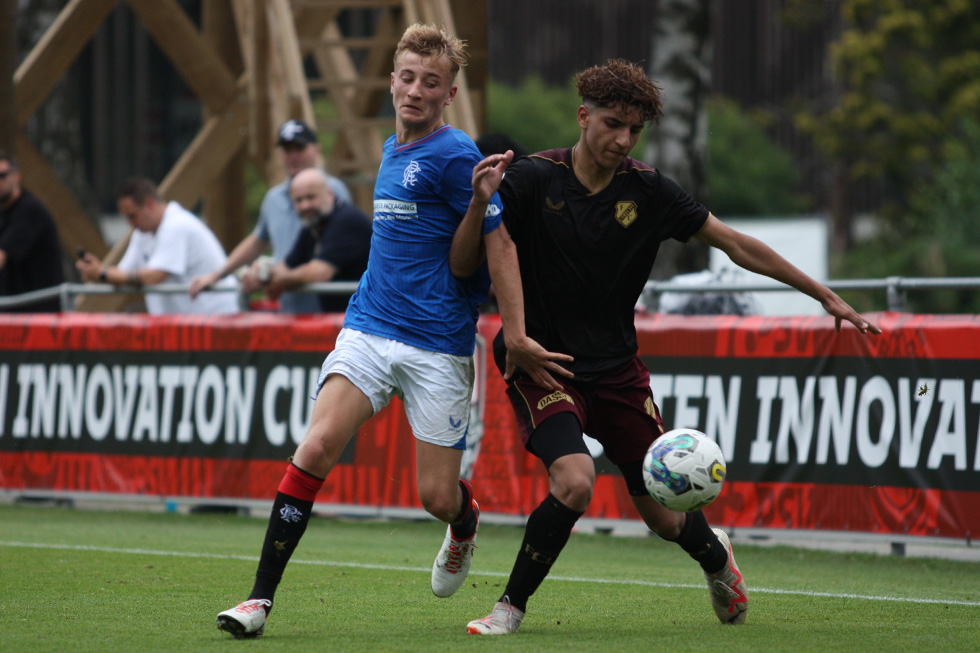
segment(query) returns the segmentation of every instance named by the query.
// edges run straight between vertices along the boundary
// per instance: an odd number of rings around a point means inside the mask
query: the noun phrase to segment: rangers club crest
[[[416,161],[412,160],[406,167],[403,172],[403,187],[407,188],[414,185],[418,181],[417,176],[421,169],[420,165]]]
[[[615,218],[624,228],[628,228],[638,217],[637,204],[632,201],[621,201],[616,203],[615,212]]]
[[[291,505],[285,504],[283,508],[280,511],[280,516],[283,521],[292,522],[299,522],[302,518],[302,512],[298,509]]]

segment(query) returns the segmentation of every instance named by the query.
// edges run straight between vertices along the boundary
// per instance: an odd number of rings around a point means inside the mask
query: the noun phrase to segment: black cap
[[[303,122],[298,120],[289,120],[282,125],[278,131],[278,145],[281,146],[292,143],[305,146],[310,144],[317,143],[316,133],[307,125]]]

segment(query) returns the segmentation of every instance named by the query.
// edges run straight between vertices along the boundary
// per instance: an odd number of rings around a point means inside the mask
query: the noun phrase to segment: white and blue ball
[[[669,431],[658,438],[650,446],[644,459],[642,472],[647,490],[657,502],[668,509],[680,512],[693,512],[705,507],[718,497],[723,487],[726,476],[726,464],[722,453],[717,444],[703,433],[693,429],[682,428]]]

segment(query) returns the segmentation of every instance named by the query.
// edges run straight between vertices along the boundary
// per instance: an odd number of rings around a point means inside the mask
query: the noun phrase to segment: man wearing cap
[[[300,120],[288,120],[278,129],[278,144],[288,176],[286,180],[270,189],[264,197],[255,229],[231,251],[224,266],[209,273],[194,278],[189,287],[189,294],[193,297],[219,280],[243,266],[252,265],[242,279],[242,290],[247,293],[261,289],[268,280],[257,260],[270,246],[273,263],[281,261],[292,249],[303,228],[300,218],[292,204],[289,193],[291,181],[302,170],[320,165],[321,151],[315,131]],[[314,294],[284,293],[279,299],[279,312],[296,314],[321,312],[318,299]],[[330,186],[335,196],[344,202],[351,202],[351,195],[345,184],[335,177],[328,175]]]

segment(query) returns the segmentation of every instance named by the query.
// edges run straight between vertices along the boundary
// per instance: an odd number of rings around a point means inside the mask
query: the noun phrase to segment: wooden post
[[[245,212],[245,167],[247,159],[247,141],[243,140],[238,148],[221,171],[216,171],[214,182],[204,194],[203,218],[214,232],[227,251],[231,251],[246,235]],[[228,70],[239,76],[244,70],[243,60],[234,14],[228,0],[204,0],[202,7],[202,30],[205,38],[220,55]],[[216,113],[204,107],[205,122]]]
[[[15,120],[16,110],[13,79],[16,63],[17,0],[0,0],[0,149],[14,154],[15,142],[14,136],[17,129]]]

